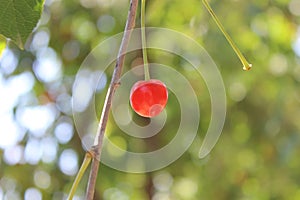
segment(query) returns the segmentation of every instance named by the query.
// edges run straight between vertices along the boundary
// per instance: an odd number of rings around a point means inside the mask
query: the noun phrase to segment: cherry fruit
[[[131,89],[130,96],[130,102],[131,106],[135,112],[141,116],[146,117],[154,117],[161,113],[164,108],[165,108],[168,98],[168,92],[165,84],[159,80],[153,79],[149,79],[151,80],[145,80],[136,82]]]

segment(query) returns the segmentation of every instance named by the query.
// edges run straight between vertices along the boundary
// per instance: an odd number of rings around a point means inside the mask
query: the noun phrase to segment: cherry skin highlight
[[[153,79],[149,79],[151,80],[145,80],[136,82],[132,87],[131,89],[130,96],[130,102],[131,106],[135,112],[141,116],[146,117],[150,117],[148,118],[154,117],[161,113],[164,108],[165,108],[168,98],[168,91],[165,84],[159,80]]]

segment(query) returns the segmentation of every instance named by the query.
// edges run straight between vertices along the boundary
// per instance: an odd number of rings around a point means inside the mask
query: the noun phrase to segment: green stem
[[[76,177],[74,181],[68,197],[67,200],[72,200],[74,195],[75,195],[75,193],[77,189],[79,183],[90,162],[92,158],[92,157],[91,153],[87,152],[85,155],[85,157],[81,166],[80,170],[78,172]]]
[[[150,78],[149,68],[148,63],[147,52],[146,41],[145,24],[145,4],[146,0],[142,0],[141,7],[141,29],[142,45],[143,60],[144,64],[144,68],[145,80],[149,80]]]
[[[221,23],[216,15],[207,1],[208,0],[202,0],[203,3],[208,11],[211,15],[218,26],[219,28],[222,32],[229,43],[239,58],[243,65],[243,69],[246,70],[250,70],[252,66],[252,64],[248,63],[246,59],[243,55],[239,49],[235,44]]]

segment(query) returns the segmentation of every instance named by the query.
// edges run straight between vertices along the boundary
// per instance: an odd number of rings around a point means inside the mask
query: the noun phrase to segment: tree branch
[[[124,62],[125,57],[125,53],[129,43],[131,32],[135,25],[135,21],[137,8],[138,4],[138,0],[130,0],[130,6],[126,23],[125,30],[120,47],[117,58],[115,67],[109,88],[107,92],[105,101],[101,116],[98,127],[97,132],[92,150],[96,154],[93,158],[90,174],[88,182],[86,198],[88,200],[93,200],[96,182],[99,167],[102,148],[102,145],[110,110],[112,102],[112,98],[115,91],[118,85],[122,70]]]

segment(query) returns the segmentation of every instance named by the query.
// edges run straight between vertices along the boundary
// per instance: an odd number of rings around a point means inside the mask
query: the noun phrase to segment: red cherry
[[[159,80],[153,79],[149,79],[151,80],[145,80],[136,82],[131,89],[130,96],[130,102],[131,106],[136,113],[144,117],[154,117],[161,113],[164,108],[165,108],[168,98],[168,92],[166,87],[164,83]]]

